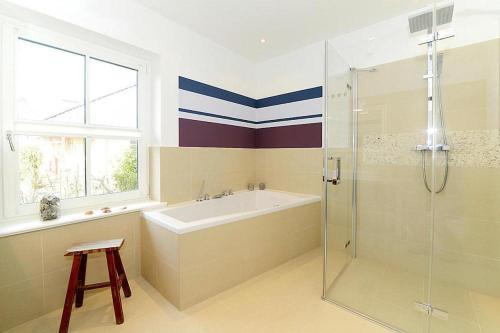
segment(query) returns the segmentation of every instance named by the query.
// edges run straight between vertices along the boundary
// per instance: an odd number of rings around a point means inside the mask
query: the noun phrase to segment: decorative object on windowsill
[[[57,219],[60,215],[60,199],[57,197],[53,195],[46,195],[44,196],[43,196],[40,202],[40,216],[42,221],[45,221]]]
[[[94,211],[92,210],[88,210],[84,212],[84,215],[93,215],[94,213]]]
[[[112,210],[108,207],[104,207],[102,208],[101,209],[102,213],[107,214],[105,213],[110,213],[111,211]]]
[[[265,183],[259,183],[259,190],[265,190],[266,187]]]
[[[254,191],[254,184],[251,184],[251,183],[247,185],[248,190],[250,191]]]

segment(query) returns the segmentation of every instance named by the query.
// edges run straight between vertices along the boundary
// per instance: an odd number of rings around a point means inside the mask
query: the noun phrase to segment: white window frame
[[[0,17],[1,30],[1,55],[0,72],[2,76],[1,89],[0,118],[2,134],[2,155],[3,198],[0,209],[3,203],[3,218],[12,218],[37,214],[39,203],[27,204],[21,204],[17,152],[12,152],[5,140],[8,132],[18,135],[39,135],[68,136],[90,138],[119,139],[136,139],[138,143],[138,189],[132,191],[98,195],[89,195],[82,197],[61,200],[61,209],[65,210],[102,205],[148,199],[149,190],[148,161],[148,150],[150,127],[150,72],[151,64],[146,60],[141,59],[89,42],[59,33],[25,24],[6,18]],[[131,68],[138,71],[138,128],[128,128],[85,124],[49,123],[41,121],[29,121],[16,119],[15,104],[15,74],[16,44],[19,38],[25,39],[72,52],[84,55],[86,63],[92,58]],[[88,191],[90,155],[86,147],[86,183]],[[87,116],[89,111],[89,90],[87,86],[85,97]]]

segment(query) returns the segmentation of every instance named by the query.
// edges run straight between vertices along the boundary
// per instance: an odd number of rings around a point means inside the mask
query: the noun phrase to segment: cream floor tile
[[[426,315],[415,310],[414,301],[425,302],[427,293],[427,277],[390,266],[385,266],[379,262],[369,259],[355,259],[342,270],[337,278],[327,291],[328,298],[341,303],[379,320],[386,322],[407,332],[427,332],[428,321]],[[435,307],[448,312],[448,319],[430,317],[430,333],[500,333],[500,298],[472,291],[450,281],[444,282],[434,281],[432,285],[432,303]]]
[[[485,295],[480,293],[471,291],[470,294],[477,318],[482,330],[482,333],[492,333],[500,331],[500,297],[494,297],[489,295]]]
[[[84,307],[73,311],[70,328],[70,332],[142,332],[190,333],[259,332],[266,333],[283,332],[292,333],[297,332],[388,333],[389,331],[343,309],[321,300],[322,260],[320,248],[304,255],[243,283],[231,289],[183,311],[179,311],[159,294],[154,288],[141,278],[130,281],[133,294],[131,298],[123,298],[125,324],[115,326],[109,290],[103,291],[85,299]],[[45,333],[57,331],[60,317],[60,309],[10,330],[9,333]]]
[[[376,300],[376,294],[383,277],[386,270],[386,266],[375,261],[363,259],[356,259],[347,265],[327,291],[327,297],[332,300],[353,308],[365,313],[369,311]]]

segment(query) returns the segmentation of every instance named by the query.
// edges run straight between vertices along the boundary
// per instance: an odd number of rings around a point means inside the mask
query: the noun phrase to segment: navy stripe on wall
[[[220,99],[238,104],[256,108],[261,108],[306,100],[322,97],[322,87],[320,86],[269,97],[260,99],[255,99],[239,94],[200,82],[179,76],[179,88],[183,90],[189,91],[211,97]]]
[[[227,116],[210,113],[192,110],[181,108],[179,108],[179,112],[201,115],[211,117],[222,119],[230,120],[248,123],[253,124],[258,124],[256,123],[258,122],[249,120],[238,118]]]
[[[185,90],[204,95],[220,99],[239,104],[255,108],[256,106],[256,100],[252,98],[223,89],[203,83],[179,76],[179,88]]]
[[[322,86],[306,89],[274,96],[261,99],[256,101],[256,108],[262,108],[277,105],[295,102],[317,98],[322,97]]]

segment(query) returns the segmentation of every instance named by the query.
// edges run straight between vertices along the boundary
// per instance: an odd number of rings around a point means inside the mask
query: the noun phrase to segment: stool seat
[[[64,333],[68,332],[69,325],[73,304],[77,307],[81,307],[83,303],[85,291],[99,288],[110,287],[113,303],[116,324],[122,324],[124,319],[120,295],[122,289],[126,298],[131,296],[131,291],[120,256],[119,251],[124,242],[124,239],[111,239],[77,244],[66,250],[65,256],[73,256],[73,261],[67,289],[66,297],[60,324],[59,333]],[[85,284],[87,261],[88,254],[104,252],[106,256],[107,265],[109,277],[109,281],[90,284]]]
[[[120,250],[124,242],[124,238],[118,239],[107,240],[77,244],[73,246],[66,250],[65,256],[71,256],[77,254],[88,254],[93,253],[104,252],[107,250]]]

